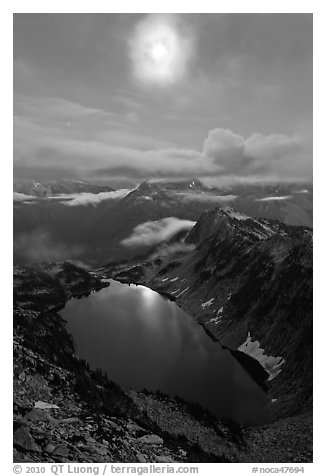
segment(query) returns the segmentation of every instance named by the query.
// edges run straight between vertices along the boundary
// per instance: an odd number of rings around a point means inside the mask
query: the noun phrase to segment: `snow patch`
[[[265,231],[266,231],[269,236],[273,235],[274,233],[274,232],[269,226],[265,224],[261,221],[254,220],[259,226],[261,228]]]
[[[184,293],[189,289],[189,286],[183,290],[177,295],[174,297],[179,297],[180,296]]]
[[[53,404],[41,401],[38,401],[34,403],[34,408],[43,409],[60,409],[58,408],[60,407],[55,404]]]
[[[281,367],[286,361],[281,357],[268,356],[264,352],[266,351],[260,347],[259,340],[253,341],[249,331],[246,341],[242,345],[238,347],[238,350],[243,352],[259,361],[266,371],[268,372],[269,376],[268,381],[273,380],[281,371]]]
[[[257,237],[258,237],[259,240],[263,240],[266,239],[266,235],[257,231],[251,231],[251,234]]]
[[[215,317],[211,319],[210,319],[208,323],[212,323],[216,324],[221,321],[223,312],[223,309],[225,308],[221,307],[217,312],[216,317]]]
[[[207,308],[207,307],[211,306],[212,302],[213,304],[214,298],[211,298],[211,299],[207,301],[201,305],[203,309]]]
[[[251,217],[248,216],[244,214],[238,212],[232,209],[224,209],[224,212],[231,218],[238,220],[238,221],[251,220]]]

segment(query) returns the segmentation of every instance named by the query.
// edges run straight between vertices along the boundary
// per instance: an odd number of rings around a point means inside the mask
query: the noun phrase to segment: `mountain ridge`
[[[195,250],[184,253],[172,253],[169,258],[140,259],[134,264],[112,265],[100,271],[105,275],[124,282],[138,282],[174,300],[204,326],[205,330],[224,346],[257,357],[268,371],[268,376],[275,375],[269,385],[275,404],[275,414],[285,416],[295,413],[301,408],[311,406],[312,386],[312,230],[306,227],[291,227],[275,221],[259,220],[228,210],[217,210],[204,213],[195,226],[188,234],[184,242],[196,245]]]

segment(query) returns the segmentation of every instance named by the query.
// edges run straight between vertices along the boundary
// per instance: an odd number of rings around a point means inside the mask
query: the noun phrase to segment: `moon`
[[[151,49],[151,54],[154,61],[158,63],[163,62],[167,60],[169,56],[169,50],[165,44],[161,42],[154,44]]]
[[[130,57],[132,61],[133,71],[134,77],[140,82],[144,84],[155,84],[161,86],[171,85],[180,81],[186,76],[189,62],[192,54],[193,46],[191,37],[189,32],[175,15],[163,15],[150,14],[146,18],[136,25],[134,32],[129,42],[130,52]]]

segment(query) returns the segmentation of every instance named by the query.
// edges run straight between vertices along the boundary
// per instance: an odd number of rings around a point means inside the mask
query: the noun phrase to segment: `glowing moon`
[[[179,81],[186,75],[189,61],[192,53],[193,47],[192,40],[189,34],[176,16],[172,15],[160,15],[152,14],[147,16],[144,20],[137,24],[134,33],[129,42],[130,50],[130,55],[132,62],[134,75],[137,80],[145,84],[170,85]]]
[[[168,58],[169,54],[168,48],[164,44],[160,42],[160,43],[155,44],[152,46],[151,53],[154,60],[155,61],[157,62],[164,61]]]

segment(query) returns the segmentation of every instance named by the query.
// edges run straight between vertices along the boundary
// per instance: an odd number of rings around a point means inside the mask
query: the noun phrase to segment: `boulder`
[[[25,417],[26,420],[35,422],[40,421],[53,421],[53,418],[45,411],[34,407],[31,411],[26,414]]]
[[[54,447],[56,446],[50,443],[48,443],[44,448],[44,452],[49,453],[47,454],[52,454],[54,451],[56,447]]]
[[[34,440],[27,428],[22,427],[20,428],[14,432],[14,445],[24,449],[28,451],[35,451],[40,452],[41,450]]]
[[[145,457],[146,456],[141,453],[137,453],[136,456],[138,462],[142,463],[146,463],[147,461]]]
[[[137,439],[137,441],[141,443],[146,444],[158,445],[163,444],[163,439],[157,435],[153,434],[149,435],[145,435]]]
[[[142,435],[146,434],[146,430],[135,423],[128,423],[126,426],[127,430],[131,433],[135,434]]]
[[[40,409],[59,409],[59,407],[57,405],[41,401],[38,401],[34,403],[34,407]]]
[[[58,445],[57,445],[54,450],[52,454],[55,456],[60,456],[64,457],[68,456],[69,453],[68,450],[66,443],[62,443]]]
[[[168,456],[161,455],[159,456],[155,456],[155,461],[159,463],[175,463],[175,462],[172,458]]]

